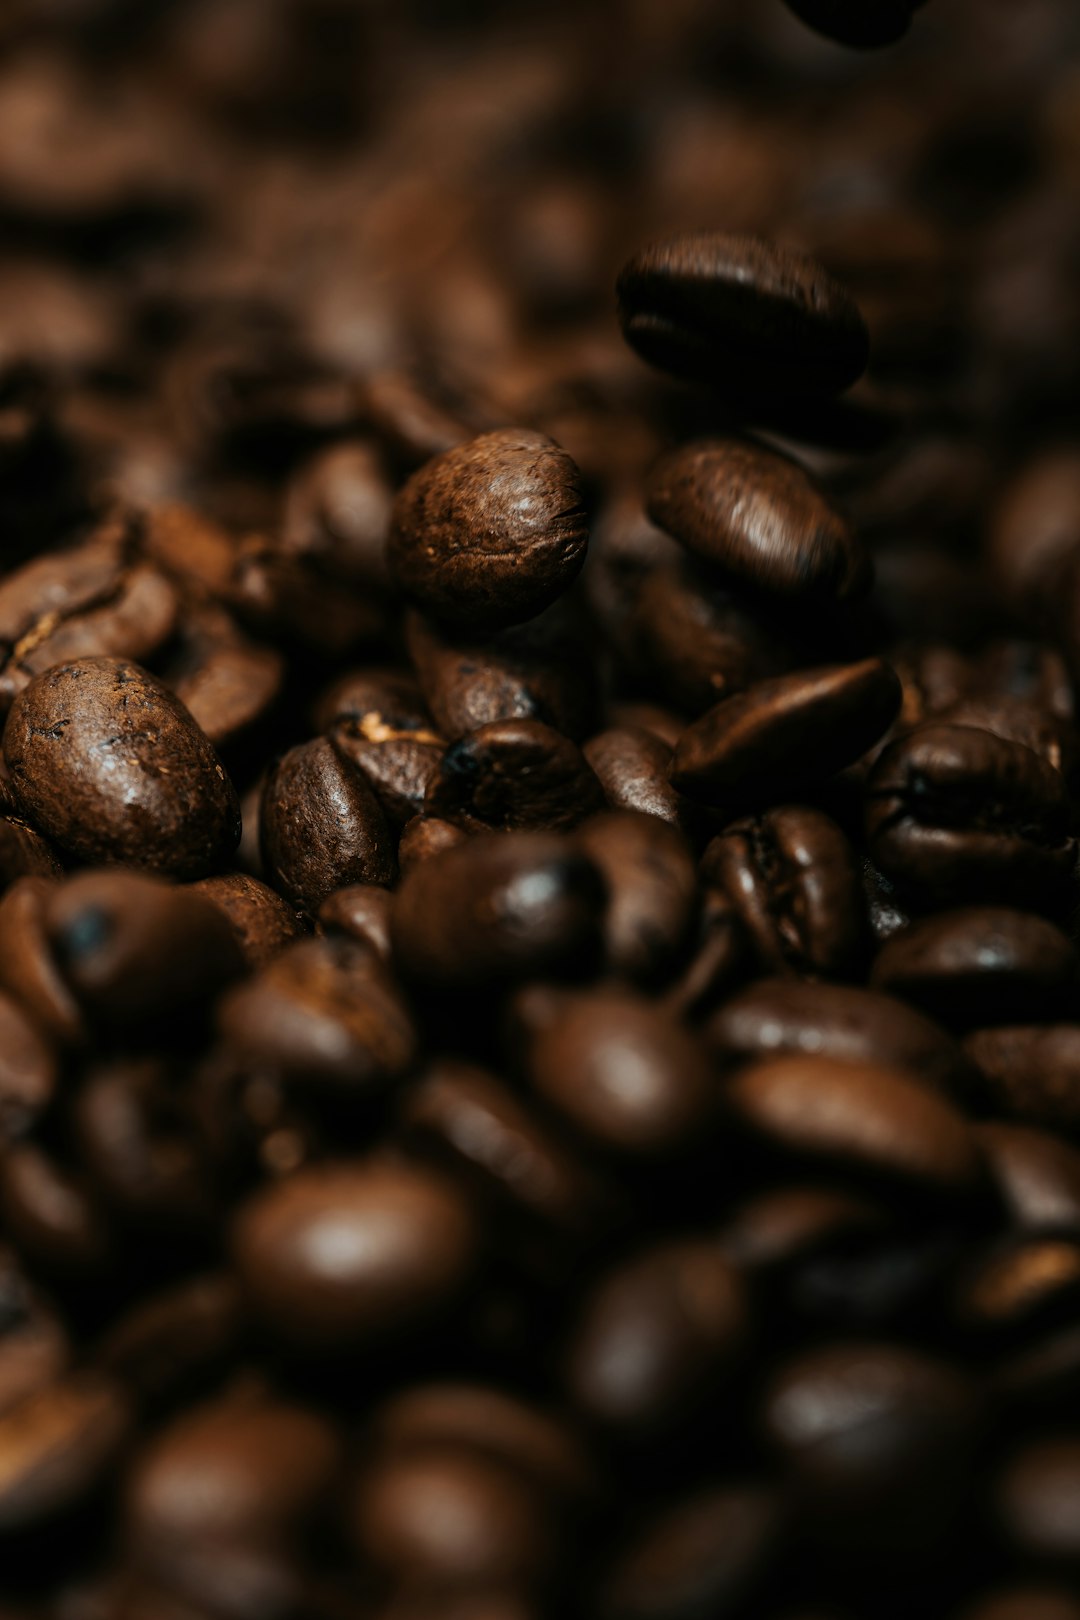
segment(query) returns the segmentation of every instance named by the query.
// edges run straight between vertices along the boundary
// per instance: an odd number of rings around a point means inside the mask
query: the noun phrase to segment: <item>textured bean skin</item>
[[[17,797],[35,823],[66,850],[86,863],[123,863],[181,878],[199,878],[224,862],[239,841],[240,819],[236,794],[211,746],[182,704],[153,677],[135,665],[111,658],[90,658],[59,665],[36,678],[14,702],[4,732],[4,755]]]
[[[565,591],[583,564],[588,540],[578,473],[571,459],[543,434],[505,429],[446,452],[416,472],[394,502],[388,557],[399,586],[433,617],[464,631],[491,631],[535,617]]]
[[[355,881],[384,885],[394,877],[396,866],[391,836],[383,813],[363,774],[343,762],[328,739],[318,739],[289,751],[270,774],[263,791],[260,821],[262,859],[268,875],[297,907],[314,914],[331,892]]]

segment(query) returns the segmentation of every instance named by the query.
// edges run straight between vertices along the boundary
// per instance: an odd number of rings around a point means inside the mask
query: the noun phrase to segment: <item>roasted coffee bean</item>
[[[389,962],[391,954],[389,924],[392,896],[389,890],[373,885],[360,884],[348,886],[333,892],[319,908],[318,921],[323,932],[329,935],[340,934],[369,947],[380,960]]]
[[[939,914],[910,925],[885,944],[876,959],[871,974],[871,985],[911,1002],[944,1023],[963,1028],[995,1022],[1012,1023],[1065,1013],[1075,1000],[1080,962],[1075,947],[1053,924],[1033,914],[994,907],[970,907]]]
[[[332,577],[357,586],[387,591],[390,582],[384,557],[394,495],[380,457],[370,444],[346,442],[322,451],[294,475],[286,491],[281,544],[286,553],[310,561]]]
[[[974,1399],[962,1375],[950,1366],[898,1345],[841,1343],[812,1349],[783,1366],[770,1380],[761,1414],[765,1432],[785,1460],[802,1519],[802,1534],[835,1553],[861,1561],[910,1557],[926,1544],[947,1539],[959,1505],[975,1423]]]
[[[234,988],[220,1001],[217,1025],[231,1055],[244,1069],[358,1097],[376,1094],[408,1072],[416,1058],[418,1035],[409,1009],[385,967],[370,950],[350,938],[324,938],[290,944],[245,983]]]
[[[690,1620],[703,1613],[726,1614],[743,1602],[764,1574],[775,1549],[780,1517],[779,1505],[767,1489],[751,1485],[710,1487],[667,1507],[638,1529],[636,1536],[602,1576],[597,1610],[604,1620]]]
[[[260,844],[265,875],[298,907],[313,915],[332,891],[354,882],[385,884],[393,880],[396,868],[393,844],[385,816],[365,776],[342,759],[330,741],[322,738],[294,747],[276,764],[264,785],[260,816]]]
[[[854,849],[840,827],[822,812],[802,807],[782,807],[731,825],[706,848],[701,869],[705,882],[723,889],[740,919],[764,973],[797,972],[845,978],[857,968],[864,938],[863,910],[859,868]]]
[[[1072,1133],[1080,1126],[1080,1099],[1077,1095],[1074,1077],[1080,1070],[1080,1024],[1015,1025],[974,1031],[963,1043],[979,1074],[982,1093],[994,1111],[1029,1124]]]
[[[874,49],[895,43],[906,34],[910,25],[912,11],[924,0],[874,0],[869,4],[861,4],[856,0],[784,0],[790,9],[805,23],[828,38],[849,46],[862,49]]]
[[[218,1375],[238,1346],[243,1320],[236,1283],[223,1273],[201,1275],[148,1298],[120,1317],[97,1347],[97,1363],[142,1402],[156,1403],[188,1393]]]
[[[884,1187],[891,1183],[926,1193],[953,1196],[969,1195],[979,1184],[980,1164],[976,1143],[965,1120],[944,1098],[905,1073],[867,1063],[813,1056],[784,1056],[747,1066],[731,1079],[726,1090],[727,1104],[748,1128],[796,1159],[858,1177],[877,1176]]]
[[[640,727],[618,727],[599,733],[583,746],[584,756],[600,781],[609,807],[616,811],[631,811],[655,817],[686,833],[695,825],[695,807],[683,799],[668,778],[673,749],[655,734]]]
[[[879,1237],[885,1222],[883,1212],[864,1198],[828,1187],[797,1183],[764,1193],[737,1208],[723,1229],[722,1244],[726,1256],[739,1268],[756,1274],[790,1266],[864,1232]]]
[[[215,747],[223,751],[235,750],[252,729],[266,718],[281,693],[286,663],[278,652],[246,637],[225,611],[204,604],[189,608],[176,654],[166,667],[165,680]]]
[[[603,805],[603,794],[600,782],[575,744],[548,726],[533,720],[496,721],[458,740],[447,749],[427,785],[424,813],[467,826],[479,825],[518,831],[566,831]]]
[[[113,1212],[156,1231],[207,1230],[218,1211],[206,1148],[189,1106],[169,1085],[168,1078],[154,1060],[104,1063],[88,1072],[72,1107],[72,1129],[96,1197]]]
[[[414,611],[406,614],[405,631],[408,650],[427,704],[441,732],[452,740],[499,720],[536,719],[579,741],[596,723],[598,708],[597,673],[586,627],[563,598],[528,623],[512,626],[484,637],[454,635]]]
[[[437,990],[487,989],[493,985],[548,975],[571,978],[600,959],[606,893],[600,871],[568,841],[548,832],[479,836],[431,857],[409,871],[396,896],[390,924],[395,960],[406,977]]]
[[[804,1055],[881,1065],[909,1072],[948,1094],[964,1094],[974,1075],[957,1043],[929,1018],[890,996],[857,988],[766,978],[743,988],[721,1005],[705,1027],[711,1048],[729,1064],[773,1056]]]
[[[395,499],[388,551],[391,570],[404,592],[435,618],[463,631],[491,631],[535,617],[563,593],[583,565],[587,541],[583,494],[577,469],[571,459],[548,437],[528,430],[503,429],[448,451],[418,471]]]
[[[8,1149],[0,1160],[0,1207],[7,1235],[20,1254],[32,1264],[57,1277],[72,1279],[100,1275],[110,1257],[111,1235],[100,1203],[92,1194],[85,1177],[73,1175],[53,1157],[31,1142],[22,1142]]]
[[[629,343],[651,363],[676,374],[700,379],[737,395],[831,394],[850,386],[866,368],[869,350],[866,328],[849,294],[813,261],[756,238],[704,231],[658,241],[635,254],[621,269],[617,286],[621,326]]]
[[[1025,1339],[1031,1334],[1074,1319],[1080,1295],[1080,1243],[1061,1237],[1034,1236],[1011,1242],[979,1259],[959,1280],[953,1302],[953,1315],[961,1330],[985,1343]]]
[[[423,809],[426,785],[437,769],[445,747],[410,682],[389,672],[375,672],[343,677],[321,700],[316,711],[316,724],[326,732],[338,753],[368,779],[387,817],[399,827]]]
[[[614,975],[645,985],[666,978],[688,950],[698,909],[697,881],[692,856],[683,836],[654,817],[626,811],[611,811],[592,816],[576,831],[575,842],[600,870],[609,891],[604,924],[605,964]]]
[[[398,846],[398,860],[399,874],[403,878],[415,867],[428,859],[465,841],[471,834],[460,826],[440,818],[421,814],[414,817],[403,828]]]
[[[4,731],[3,748],[15,795],[34,823],[63,849],[86,863],[119,862],[181,878],[198,878],[223,863],[240,838],[240,815],[235,793],[208,740],[179,701],[154,678],[133,664],[103,656],[58,665],[35,679],[15,700]]]
[[[750,440],[703,440],[668,453],[652,471],[647,492],[648,515],[692,552],[730,576],[762,590],[784,596],[845,598],[859,593],[870,583],[869,561],[850,526],[806,472],[796,462]]]
[[[996,902],[1059,912],[1068,906],[1075,856],[1069,795],[1062,775],[1030,749],[977,728],[928,723],[889,745],[875,764],[866,783],[866,832],[874,863],[915,899],[935,905]]]
[[[670,1156],[702,1140],[714,1119],[720,1095],[703,1048],[674,1018],[648,1001],[623,992],[601,988],[590,993],[557,995],[550,1010],[526,1036],[523,1058],[524,1071],[538,1095],[579,1133],[600,1148],[631,1159]]]
[[[1061,1434],[1027,1443],[1005,1461],[994,1492],[999,1526],[1009,1544],[1025,1557],[1038,1563],[1074,1568],[1080,1559],[1080,1538],[1073,1509],[1080,1483],[1080,1442],[1074,1434]]]
[[[65,1047],[80,1045],[85,1037],[85,1026],[80,1007],[60,971],[45,930],[46,905],[56,886],[44,878],[26,877],[15,882],[0,901],[0,983],[49,1040]]]
[[[415,1330],[461,1296],[476,1272],[480,1235],[470,1203],[450,1180],[419,1168],[359,1161],[327,1164],[298,1173],[256,1193],[237,1210],[230,1240],[242,1286],[254,1310],[277,1336],[302,1350],[335,1355],[391,1340]]]
[[[303,937],[306,927],[303,917],[267,885],[244,873],[237,872],[200,880],[191,886],[191,892],[215,904],[228,919],[247,962],[253,968],[260,967],[293,940]]]
[[[27,1135],[53,1100],[58,1078],[57,1056],[51,1046],[38,1031],[20,1003],[7,994],[0,992],[0,1143],[9,1143]]]
[[[749,1329],[748,1307],[738,1278],[715,1242],[687,1239],[658,1245],[628,1259],[604,1277],[586,1299],[567,1348],[566,1384],[577,1409],[587,1418],[618,1435],[640,1440],[693,1420],[712,1399],[743,1353]]]
[[[71,1359],[71,1343],[63,1325],[41,1296],[33,1289],[11,1250],[3,1247],[0,1251],[0,1415],[4,1414],[38,1391],[51,1385],[68,1370]]]
[[[26,821],[6,780],[0,786],[0,892],[22,877],[60,877],[63,871],[58,855],[45,838]]]
[[[1045,1131],[1023,1126],[993,1122],[976,1125],[975,1132],[983,1157],[1013,1222],[1025,1231],[1080,1232],[1080,1150]]]
[[[1054,617],[1054,592],[1061,583],[1068,561],[1080,546],[1080,459],[1073,450],[1057,450],[1040,454],[1023,464],[1001,491],[994,506],[988,537],[988,552],[991,565],[1005,591],[1022,602],[1034,619]]]
[[[874,658],[858,664],[812,670],[763,682],[716,705],[685,731],[676,748],[671,767],[671,781],[679,791],[713,804],[737,804],[748,799],[789,794],[793,783],[822,780],[856,760],[885,733],[900,707],[900,684],[890,666]]]
[[[0,1417],[0,1530],[9,1534],[47,1519],[98,1489],[114,1466],[129,1427],[130,1416],[123,1392],[108,1379],[75,1377],[59,1379],[31,1395]]]

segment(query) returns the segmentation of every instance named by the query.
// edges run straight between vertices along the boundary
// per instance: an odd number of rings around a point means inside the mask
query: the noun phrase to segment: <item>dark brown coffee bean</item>
[[[1025,1231],[1059,1231],[1080,1233],[1080,1150],[1047,1132],[1024,1126],[994,1122],[975,1125],[974,1129],[986,1165],[1014,1223]]]
[[[992,1022],[1011,1023],[1047,1018],[1067,1011],[1076,991],[1080,962],[1075,947],[1053,924],[1033,914],[992,907],[971,907],[943,913],[911,925],[882,946],[871,972],[871,985],[915,1004],[944,1023],[963,1028]]]
[[[829,1187],[794,1185],[763,1192],[738,1208],[722,1230],[722,1245],[726,1256],[740,1269],[758,1274],[794,1264],[855,1235],[880,1233],[885,1221],[882,1210],[864,1199]]]
[[[43,836],[27,822],[6,780],[0,786],[0,893],[22,877],[61,877],[63,869],[57,853]]]
[[[252,968],[262,966],[289,943],[305,935],[306,927],[303,917],[267,885],[244,873],[235,872],[200,880],[191,886],[191,892],[215,904],[230,922],[246,961]]]
[[[658,241],[635,254],[621,270],[617,285],[621,326],[629,343],[650,362],[677,375],[701,378],[717,387],[753,395],[828,394],[848,388],[865,370],[869,349],[866,327],[851,297],[814,261],[752,237],[703,231]]]
[[[881,755],[866,781],[866,826],[870,852],[877,866],[911,895],[934,905],[1001,902],[1045,910],[1065,909],[1075,857],[1068,792],[1062,775],[1030,749],[976,728],[928,723],[891,744]]]
[[[369,947],[380,960],[389,963],[391,956],[389,922],[392,900],[391,892],[377,885],[350,885],[331,894],[320,907],[318,921],[322,931],[330,935],[340,934]]]
[[[276,1335],[302,1349],[325,1353],[344,1353],[412,1332],[462,1295],[478,1264],[479,1233],[471,1205],[451,1181],[428,1171],[410,1167],[359,1162],[323,1165],[297,1174],[254,1194],[237,1210],[231,1241],[239,1276],[252,1306]]]
[[[52,1046],[44,1039],[20,1004],[8,994],[0,992],[0,1143],[9,1143],[27,1135],[49,1106],[53,1098],[58,1078],[58,1061]]]
[[[708,1133],[720,1097],[708,1060],[695,1038],[652,1002],[623,991],[602,988],[591,992],[556,995],[550,1010],[526,1035],[523,1059],[524,1072],[540,1097],[589,1141],[603,1149],[631,1159],[669,1156],[686,1150]]]
[[[68,1370],[72,1357],[72,1347],[67,1333],[59,1318],[32,1286],[11,1250],[0,1247],[0,1415],[6,1413],[37,1392],[52,1385]]]
[[[377,1093],[406,1073],[415,1060],[419,1035],[403,998],[379,959],[367,948],[347,938],[324,938],[290,944],[249,980],[223,996],[218,1008],[218,1027],[231,1055],[244,1069],[360,1097]]]
[[[980,1090],[994,1111],[1029,1124],[1072,1133],[1080,1127],[1080,1100],[1074,1078],[1080,1070],[1080,1024],[1013,1025],[974,1031],[963,1043],[980,1076]]]
[[[261,853],[267,877],[295,905],[314,915],[327,895],[352,882],[387,884],[394,879],[396,867],[392,838],[376,796],[363,775],[345,762],[328,739],[320,738],[291,749],[272,770],[264,786],[260,818]]]
[[[600,781],[609,807],[616,811],[631,811],[657,818],[684,832],[691,830],[695,820],[695,808],[682,798],[668,779],[672,749],[653,733],[638,727],[618,727],[599,733],[586,743],[583,750],[584,756]]]
[[[424,804],[425,813],[441,819],[517,831],[567,830],[601,807],[604,795],[598,779],[575,744],[551,728],[533,720],[494,721],[450,745],[428,783]]]
[[[371,592],[343,589],[340,583],[318,572],[310,563],[284,553],[278,544],[257,535],[247,538],[239,552],[227,602],[239,620],[257,632],[262,639],[294,643],[320,657],[353,658],[368,645],[379,642],[386,634],[387,606],[384,598]]]
[[[872,1343],[827,1345],[805,1352],[774,1375],[764,1396],[764,1430],[785,1461],[802,1520],[802,1534],[859,1562],[913,1554],[920,1546],[947,1538],[964,1487],[966,1464],[972,1445],[975,1413],[972,1394],[962,1375],[951,1367],[904,1347]]]
[[[110,1473],[129,1428],[129,1412],[122,1392],[108,1380],[90,1377],[56,1381],[32,1395],[0,1417],[0,1529],[9,1533],[40,1523],[96,1490]]]
[[[405,631],[408,650],[427,704],[441,731],[451,740],[498,720],[536,719],[579,741],[596,723],[598,708],[597,676],[594,655],[585,626],[563,598],[532,620],[483,637],[454,635],[412,610],[405,617]]]
[[[957,1043],[937,1024],[893,997],[859,988],[776,979],[759,981],[738,991],[719,1007],[706,1026],[706,1036],[712,1049],[729,1064],[771,1056],[821,1056],[849,1062],[863,1062],[904,1070],[948,1094],[964,1095],[974,1075]]]
[[[652,1247],[605,1275],[585,1301],[567,1350],[567,1385],[573,1401],[584,1416],[614,1432],[641,1439],[687,1421],[701,1411],[733,1369],[743,1351],[749,1327],[747,1306],[739,1280],[714,1242],[688,1239]]]
[[[443,1591],[464,1588],[472,1591],[534,1583],[551,1569],[554,1551],[553,1527],[535,1487],[517,1470],[463,1447],[433,1446],[428,1449],[388,1454],[367,1464],[346,1508],[347,1531],[365,1566],[403,1586],[432,1587]]]
[[[728,996],[744,975],[749,959],[749,948],[741,922],[726,897],[712,890],[706,890],[703,897],[696,937],[691,943],[691,953],[682,971],[662,996],[661,1003],[677,1017],[695,1021]]]
[[[399,874],[403,878],[415,867],[429,859],[466,841],[471,834],[460,826],[434,816],[416,815],[403,828],[398,847]]]
[[[197,1125],[182,1096],[172,1089],[159,1064],[152,1060],[103,1063],[88,1073],[72,1106],[72,1131],[95,1196],[119,1217],[157,1231],[207,1230],[218,1209],[206,1149]]]
[[[775,1498],[762,1487],[733,1485],[712,1487],[668,1506],[644,1524],[604,1574],[597,1609],[603,1620],[695,1620],[700,1614],[725,1615],[741,1605],[766,1570],[775,1550],[780,1515]]]
[[[398,890],[390,923],[395,959],[405,977],[438,989],[486,989],[492,985],[547,975],[571,977],[599,959],[606,892],[598,869],[567,840],[548,833],[515,833],[472,838],[413,867]]]
[[[574,840],[603,875],[609,894],[604,926],[606,967],[616,976],[646,985],[667,978],[689,947],[698,909],[697,877],[690,851],[681,833],[653,817],[625,811],[611,811],[593,816],[578,829]]]
[[[577,1242],[605,1235],[615,1213],[606,1190],[507,1086],[485,1071],[471,1065],[443,1060],[427,1074],[405,1102],[402,1119],[409,1138],[457,1173],[464,1173],[477,1190],[500,1206],[524,1216],[544,1232],[569,1233]]]
[[[1036,621],[1056,618],[1054,594],[1063,579],[1068,561],[1080,547],[1080,459],[1074,450],[1057,450],[1040,454],[1021,466],[1000,493],[993,509],[988,538],[989,561],[1005,592],[1020,603]]]
[[[445,746],[411,683],[389,672],[372,671],[344,677],[321,700],[316,712],[316,722],[327,734],[338,753],[368,779],[388,819],[400,826],[422,811],[427,783],[437,770]]]
[[[944,1098],[904,1073],[869,1064],[812,1056],[787,1056],[753,1064],[733,1076],[726,1093],[729,1106],[748,1127],[795,1158],[861,1176],[874,1176],[918,1190],[952,1196],[970,1194],[979,1182],[980,1162],[975,1141],[966,1122]]]
[[[551,440],[530,430],[502,429],[442,454],[415,474],[395,500],[388,555],[391,569],[402,590],[435,618],[465,631],[491,631],[535,617],[563,593],[582,567],[587,541],[582,489],[575,463]]]
[[[268,714],[281,692],[285,675],[285,660],[277,650],[247,638],[225,611],[206,604],[189,605],[175,656],[166,664],[165,680],[216,748],[224,751],[233,748]]]
[[[790,798],[793,783],[824,779],[859,758],[888,728],[900,707],[900,683],[889,665],[875,658],[857,664],[806,671],[766,681],[717,705],[689,727],[680,740],[672,760],[671,779],[676,789],[711,803],[738,803],[754,797],[771,796]]]
[[[282,547],[286,553],[309,561],[332,577],[356,586],[385,591],[390,583],[384,556],[394,496],[380,457],[370,444],[346,441],[321,452],[294,475],[286,491],[282,530]]]
[[[961,1277],[952,1301],[953,1317],[962,1332],[981,1341],[998,1342],[1020,1339],[1026,1343],[1033,1333],[1074,1319],[1080,1298],[1080,1243],[1060,1237],[1032,1236],[1013,1241],[981,1257]]]
[[[863,0],[784,0],[790,9],[805,23],[828,38],[849,46],[861,49],[874,49],[894,44],[906,34],[910,26],[912,10],[923,0],[870,0],[869,5]]]
[[[153,677],[135,665],[111,658],[89,658],[57,666],[36,678],[14,702],[4,733],[4,755],[18,799],[35,823],[62,848],[85,862],[119,862],[181,878],[198,878],[222,863],[240,839],[239,808],[235,793],[213,749],[181,703]]]
[[[840,827],[825,814],[811,808],[792,806],[771,810],[758,817],[734,823],[708,845],[700,868],[705,882],[723,889],[740,919],[763,972],[815,974],[843,978],[856,969],[865,933],[859,864],[854,850]]]
[[[199,1384],[217,1376],[238,1347],[243,1320],[238,1291],[234,1280],[222,1273],[204,1274],[142,1300],[114,1322],[96,1350],[98,1366],[118,1380],[139,1403],[156,1403],[193,1391]]]
[[[1025,1557],[1041,1563],[1074,1568],[1080,1560],[1080,1534],[1074,1509],[1080,1487],[1080,1440],[1072,1433],[1027,1442],[1007,1460],[996,1483],[995,1502],[999,1524],[1008,1542]]]
[[[28,877],[18,880],[0,900],[0,983],[48,1040],[66,1048],[83,1043],[86,1033],[81,1008],[61,974],[45,929],[46,905],[56,886],[45,878]]]
[[[668,453],[652,471],[647,491],[648,515],[694,554],[731,576],[761,590],[785,596],[843,598],[859,594],[870,582],[870,562],[849,524],[804,469],[783,455],[748,440],[701,440]]]
[[[361,404],[363,415],[392,456],[408,466],[416,466],[467,442],[476,430],[474,424],[457,410],[454,403],[440,400],[433,388],[425,386],[407,371],[379,370],[365,380],[362,390]]]
[[[991,693],[982,697],[969,694],[937,712],[934,718],[945,724],[967,726],[991,732],[1007,741],[1018,743],[1038,754],[1071,782],[1075,781],[1078,767],[1077,737],[1073,724],[1040,704],[1026,699]]]

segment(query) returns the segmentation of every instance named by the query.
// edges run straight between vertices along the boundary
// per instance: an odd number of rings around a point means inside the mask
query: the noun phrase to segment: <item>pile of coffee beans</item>
[[[6,0],[0,34],[0,1620],[1080,1620],[1080,13],[1060,0],[588,0]]]

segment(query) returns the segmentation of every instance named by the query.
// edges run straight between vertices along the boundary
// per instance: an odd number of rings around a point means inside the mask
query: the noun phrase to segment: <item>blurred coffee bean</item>
[[[426,785],[424,812],[441,819],[517,831],[566,831],[603,805],[601,784],[575,743],[536,720],[495,721],[459,739],[446,750]]]
[[[1080,1443],[1074,1435],[1062,1434],[1046,1439],[1030,1441],[1007,1459],[997,1479],[994,1492],[998,1523],[1007,1543],[1030,1561],[1073,1569],[1080,1555],[1074,1507],[1080,1483]]]
[[[994,1111],[1027,1124],[1044,1126],[1052,1130],[1074,1132],[1080,1120],[1073,1078],[1080,1063],[1080,1025],[1051,1023],[1043,1025],[1019,1025],[973,1031],[964,1042],[965,1050],[975,1066],[981,1083],[979,1089]]]
[[[682,835],[656,818],[628,811],[605,811],[589,818],[579,827],[574,840],[600,871],[609,891],[604,926],[606,967],[617,976],[645,984],[664,979],[687,952],[698,907],[697,881],[691,854]]]
[[[1024,1231],[1080,1231],[1080,1150],[1045,1131],[991,1121],[974,1127],[986,1165],[1007,1207],[1012,1221]]]
[[[332,893],[321,905],[318,915],[318,923],[323,932],[330,935],[340,934],[369,947],[380,960],[389,962],[391,954],[389,919],[392,902],[391,891],[374,885],[361,884],[347,886]]]
[[[0,1416],[0,1531],[10,1534],[46,1520],[99,1489],[115,1465],[129,1427],[129,1413],[122,1391],[108,1379],[74,1377],[57,1379]]]
[[[303,918],[271,888],[248,874],[237,872],[203,879],[191,885],[191,892],[215,904],[229,921],[248,965],[253,968],[260,967],[293,940],[303,937],[306,931]]]

